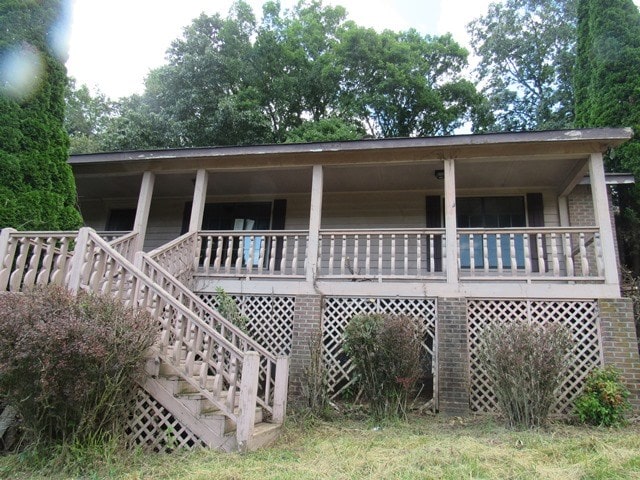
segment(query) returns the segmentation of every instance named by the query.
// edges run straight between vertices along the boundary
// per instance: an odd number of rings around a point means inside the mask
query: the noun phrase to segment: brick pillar
[[[322,297],[319,295],[297,295],[295,301],[293,320],[292,345],[290,360],[290,370],[289,393],[290,398],[294,401],[301,398],[302,392],[302,387],[306,374],[306,369],[310,366],[311,360],[311,341],[314,334],[321,335],[322,303]]]
[[[466,415],[470,413],[469,353],[468,344],[466,298],[439,298],[437,309],[438,313],[437,320],[438,357],[439,411],[445,415]]]
[[[613,366],[621,372],[622,379],[631,393],[630,400],[636,413],[640,411],[640,360],[638,352],[638,346],[634,320],[632,299],[624,298],[598,300],[599,307],[603,357],[605,366]]]

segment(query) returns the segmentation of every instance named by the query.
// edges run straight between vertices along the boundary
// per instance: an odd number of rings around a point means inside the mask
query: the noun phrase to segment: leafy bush
[[[242,314],[234,299],[221,287],[217,287],[216,290],[215,302],[218,312],[226,319],[230,321],[234,325],[246,333],[247,330],[248,318]]]
[[[31,439],[39,444],[76,443],[118,433],[128,416],[135,380],[142,372],[146,351],[155,341],[156,327],[147,312],[128,309],[112,299],[84,293],[74,296],[62,287],[46,287],[23,294],[0,294],[0,394],[2,400],[16,408]]]
[[[353,362],[358,380],[365,396],[370,402],[371,414],[376,418],[392,417],[405,414],[408,397],[421,374],[420,363],[420,339],[419,328],[411,317],[371,314],[354,316],[345,329],[343,349]]]
[[[576,401],[574,411],[580,422],[593,425],[612,426],[618,426],[624,424],[625,420],[624,415],[631,407],[628,398],[630,393],[621,381],[619,372],[611,366],[604,369],[594,369],[588,376],[581,395]]]
[[[511,427],[536,427],[545,424],[551,407],[555,399],[554,391],[558,388],[561,382],[561,376],[567,364],[572,342],[569,332],[560,325],[554,324],[544,327],[540,325],[521,322],[514,322],[490,327],[483,333],[479,357],[481,364],[491,381],[501,411]]]

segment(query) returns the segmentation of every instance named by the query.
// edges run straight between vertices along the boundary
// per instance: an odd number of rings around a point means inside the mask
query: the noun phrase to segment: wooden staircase
[[[147,309],[158,324],[160,333],[157,345],[150,354],[146,367],[147,376],[140,386],[165,412],[202,445],[226,451],[245,451],[260,448],[277,438],[285,418],[288,375],[288,358],[271,354],[188,290],[176,277],[187,278],[193,263],[177,262],[180,272],[172,271],[171,259],[176,255],[193,260],[197,246],[194,235],[186,235],[155,252],[155,258],[141,252],[134,252],[135,234],[127,235],[108,243],[90,228],[84,228],[77,232],[18,232],[12,229],[3,229],[0,235],[0,291],[22,291],[35,285],[54,283],[65,286],[73,291],[85,290],[113,296],[128,306]],[[132,428],[148,428],[155,415],[148,415],[143,422],[132,418]]]

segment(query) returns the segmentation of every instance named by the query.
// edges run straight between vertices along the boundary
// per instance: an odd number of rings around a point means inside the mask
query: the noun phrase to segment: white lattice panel
[[[566,326],[571,332],[574,343],[572,354],[573,361],[567,371],[562,384],[558,391],[558,401],[552,409],[553,413],[568,413],[581,388],[588,373],[594,368],[602,365],[597,301],[552,301],[530,300],[467,300],[467,312],[470,358],[471,407],[473,411],[484,412],[496,411],[497,403],[490,380],[482,370],[477,354],[481,343],[481,333],[490,325],[513,321],[535,322],[544,325],[554,323],[560,323]]]
[[[351,318],[357,314],[381,313],[395,315],[402,315],[420,319],[424,335],[422,345],[430,360],[434,357],[436,308],[436,299],[387,297],[375,298],[347,297],[326,297],[324,301],[323,316],[323,334],[324,360],[327,371],[329,392],[334,399],[347,389],[353,382],[353,366],[342,350],[343,336],[344,330]],[[432,362],[432,369],[435,369],[435,362]],[[433,371],[435,384],[436,372]]]
[[[183,425],[167,410],[144,390],[138,387],[135,407],[129,420],[129,426],[126,432],[129,446],[139,446],[146,450],[164,453],[168,453],[177,449],[207,447],[199,438]]]
[[[295,297],[268,295],[232,295],[231,295],[238,306],[240,311],[248,320],[247,326],[248,334],[256,341],[275,355],[289,355],[291,348]],[[213,308],[217,308],[216,294],[199,294],[200,298]]]

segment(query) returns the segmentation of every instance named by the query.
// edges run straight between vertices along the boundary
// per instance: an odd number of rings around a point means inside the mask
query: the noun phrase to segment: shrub
[[[358,380],[370,405],[371,413],[375,418],[381,418],[405,415],[408,397],[421,373],[420,364],[420,338],[419,329],[414,320],[408,317],[371,314],[354,316],[345,329],[343,349],[353,362]]]
[[[479,356],[480,362],[491,382],[501,411],[511,427],[537,427],[545,424],[551,407],[555,399],[554,391],[558,388],[561,382],[561,375],[567,364],[572,343],[569,332],[560,325],[554,324],[544,327],[540,325],[521,322],[514,322],[490,327],[482,334]]]
[[[128,309],[112,299],[84,293],[75,296],[61,287],[48,287],[34,290],[25,294],[0,294],[0,391],[4,401],[15,407],[23,421],[23,425],[33,441],[42,444],[94,441],[101,436],[118,433],[128,416],[135,380],[142,372],[146,351],[154,343],[156,328],[147,312]]]
[[[610,426],[618,426],[624,424],[625,420],[624,415],[631,407],[628,398],[630,393],[621,381],[619,372],[611,366],[604,369],[594,369],[588,376],[581,396],[576,400],[574,411],[580,422],[593,425]]]
[[[215,302],[218,312],[226,319],[230,321],[234,325],[243,331],[247,333],[248,318],[242,314],[235,300],[221,287],[217,287],[216,290]]]

